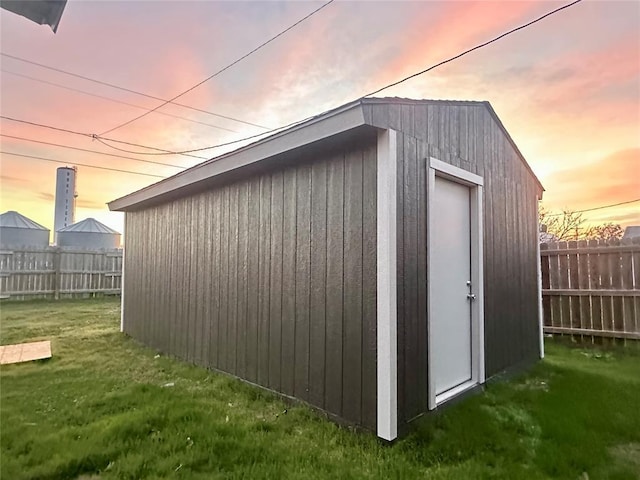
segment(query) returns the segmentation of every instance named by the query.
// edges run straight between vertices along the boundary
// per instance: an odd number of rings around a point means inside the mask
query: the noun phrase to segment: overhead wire
[[[462,57],[474,51],[489,45],[505,37],[539,22],[548,17],[582,2],[582,0],[574,0],[573,2],[566,4],[538,17],[535,19],[512,29],[494,38],[466,50],[461,53],[440,62],[425,69],[410,75],[402,79],[379,88],[359,98],[364,98],[381,92],[382,91],[398,85],[411,79],[424,74],[438,67]]]
[[[490,40],[476,46],[468,49],[461,53],[440,62],[428,68],[391,83],[358,98],[355,102],[360,101],[370,96],[428,72],[438,67],[451,62],[467,54],[491,44],[512,34],[518,31],[528,27],[583,1],[581,0],[575,0],[571,2],[548,12],[540,16],[533,20],[512,29]],[[198,148],[176,151],[172,151],[171,153],[193,153],[231,145],[275,133],[279,131],[305,122],[321,115],[312,116],[257,134],[230,141]],[[122,150],[128,153],[144,155],[166,155],[170,153],[140,152],[128,150]]]
[[[140,159],[121,155],[93,150],[62,144],[53,143],[34,139],[16,136],[0,133],[0,137],[3,137],[23,141],[57,147],[78,151],[97,154],[119,158],[146,163],[175,168],[186,169],[187,167],[183,166],[159,162],[151,160]]]
[[[43,161],[51,162],[61,164],[82,166],[84,167],[105,170],[123,173],[133,174],[152,177],[161,178],[167,178],[164,176],[159,175],[114,168],[109,167],[105,167],[87,164],[82,163],[59,160],[36,156],[4,151],[0,151],[0,154],[4,155],[8,155],[32,159]]]
[[[208,157],[193,155],[187,152],[173,152],[169,150],[159,148],[125,141],[102,137],[98,137],[97,135],[53,126],[30,121],[15,118],[3,115],[0,115],[0,118],[3,119],[15,122],[39,127],[76,135],[87,137],[93,140],[106,140],[117,143],[159,151],[166,155],[175,154],[204,160]],[[130,152],[128,153],[147,154],[150,152],[145,152],[141,153],[137,152]],[[105,143],[105,144],[111,148],[115,148],[114,147]]]
[[[335,1],[336,0],[330,0],[305,16],[276,35],[272,37],[236,60],[227,65],[193,86],[150,110],[136,117],[114,127],[99,134],[99,136],[105,135],[130,124],[138,120],[170,103],[188,93],[222,73],[263,48],[317,13]]]
[[[106,86],[123,91],[155,100],[165,102],[166,99],[117,85],[61,69],[43,64],[17,56],[2,52],[0,52],[0,55],[15,60],[74,77],[98,84]],[[181,103],[171,101],[170,103],[177,106],[213,116],[224,119],[264,129],[268,129],[268,127],[229,116],[209,111]]]
[[[32,81],[41,83],[67,90],[98,98],[103,99],[108,101],[125,105],[139,109],[147,110],[147,107],[142,106],[119,100],[109,97],[60,84],[42,79],[4,69],[1,69],[0,72],[27,79]],[[175,118],[186,121],[199,124],[218,129],[234,133],[238,133],[238,131],[223,127],[169,113],[167,112],[157,111],[153,113]]]
[[[569,213],[582,213],[605,209],[635,203],[640,202],[640,198],[637,198],[632,200],[611,204],[580,210],[572,211]],[[565,215],[565,213],[557,213],[555,214],[550,214],[544,216],[546,217],[553,217]]]

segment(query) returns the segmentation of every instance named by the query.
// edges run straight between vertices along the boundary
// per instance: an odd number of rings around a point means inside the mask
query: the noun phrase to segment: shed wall
[[[427,183],[426,176],[427,160],[430,156],[484,177],[484,299],[485,321],[485,365],[487,378],[517,364],[537,358],[539,354],[537,283],[537,183],[500,127],[484,105],[452,104],[365,104],[365,119],[377,127],[398,129],[398,400],[399,422],[407,421],[428,410],[427,390],[426,251],[426,201]]]
[[[125,332],[159,350],[203,366],[218,369],[276,391],[303,400],[348,421],[376,429],[376,143],[353,145],[309,158],[301,158],[299,162],[154,207],[126,213],[125,290],[123,312]]]

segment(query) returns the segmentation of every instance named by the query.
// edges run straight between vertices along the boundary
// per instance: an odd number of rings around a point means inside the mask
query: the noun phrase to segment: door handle
[[[476,299],[476,295],[474,294],[467,294],[467,298],[473,301],[474,300]]]

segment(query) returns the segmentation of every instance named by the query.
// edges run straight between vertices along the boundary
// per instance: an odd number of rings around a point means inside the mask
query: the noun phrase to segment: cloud
[[[55,196],[53,194],[46,192],[38,192],[37,197],[38,198],[42,200],[44,200],[48,202],[52,202],[55,200]]]
[[[579,210],[592,208],[607,204],[614,204],[640,198],[640,148],[631,148],[614,152],[596,161],[577,165],[555,172],[546,178],[544,184],[547,189],[542,203],[549,209],[558,210],[567,207],[572,210]],[[607,218],[625,219],[625,221],[640,217],[640,209],[637,204],[632,204],[590,213],[589,217],[602,219]]]

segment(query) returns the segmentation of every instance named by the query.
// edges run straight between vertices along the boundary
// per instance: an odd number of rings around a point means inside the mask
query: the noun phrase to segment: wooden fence
[[[0,250],[0,298],[20,300],[30,298],[55,298],[85,297],[99,294],[119,294],[121,290],[122,270],[122,249],[104,250],[73,249],[54,247],[45,248],[21,248]]]
[[[640,244],[629,245],[613,244],[591,240],[593,241],[563,242],[541,245],[541,261],[544,326],[545,333],[585,336],[593,341],[607,337],[617,339],[640,339]]]

